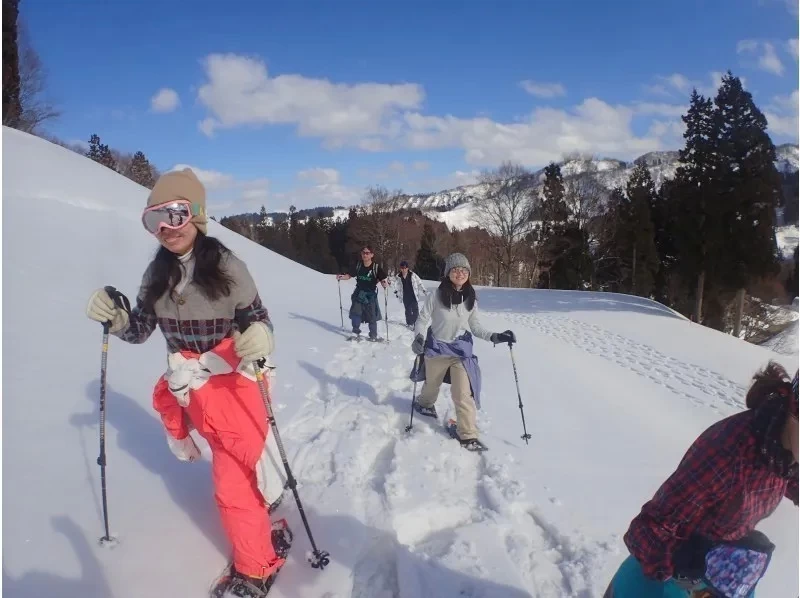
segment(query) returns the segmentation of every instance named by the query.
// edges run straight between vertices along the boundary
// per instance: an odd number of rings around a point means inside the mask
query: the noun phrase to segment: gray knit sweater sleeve
[[[471,332],[476,336],[484,340],[489,341],[492,334],[492,332],[486,329],[481,322],[478,315],[478,304],[476,300],[474,307],[470,313],[468,321]]]

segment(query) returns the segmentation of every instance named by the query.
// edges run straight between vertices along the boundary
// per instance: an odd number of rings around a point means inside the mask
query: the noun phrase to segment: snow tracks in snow
[[[733,408],[741,408],[741,399],[746,393],[746,388],[718,373],[664,354],[649,345],[637,342],[596,325],[570,318],[547,315],[517,314],[485,312],[489,315],[496,315],[532,329],[540,333],[567,343],[587,353],[601,357],[652,381],[693,404],[716,408],[715,402],[720,401]]]
[[[526,490],[514,469],[522,466],[500,445],[483,454],[469,453],[448,435],[441,422],[454,415],[448,385],[443,385],[438,404],[439,422],[415,414],[413,431],[406,433],[413,385],[408,376],[413,363],[410,332],[396,327],[390,344],[346,343],[323,369],[309,363],[301,363],[320,383],[307,395],[307,404],[282,433],[295,450],[289,456],[305,502],[315,507],[310,521],[319,545],[351,570],[352,589],[348,593],[332,592],[329,596],[388,598],[466,597],[524,598],[529,596],[590,598],[604,591],[592,578],[607,558],[610,548],[556,528],[526,496]],[[485,433],[492,425],[479,414],[479,426]]]

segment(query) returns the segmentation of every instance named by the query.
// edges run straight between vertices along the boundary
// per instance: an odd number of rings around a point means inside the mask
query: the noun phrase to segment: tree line
[[[712,99],[693,91],[683,121],[686,127],[676,175],[657,186],[645,161],[637,162],[627,182],[608,190],[598,181],[595,162],[587,158],[575,170],[578,174],[564,176],[558,163],[549,163],[540,177],[519,164],[505,163],[480,175],[486,193],[473,200],[474,227],[455,231],[417,210],[403,209],[407,195],[378,186],[369,188],[363,205],[351,208],[347,218],[335,219],[312,213],[301,219],[293,207],[285,221],[234,216],[221,219],[224,225],[299,263],[328,274],[343,270],[358,259],[358,248],[368,243],[391,271],[402,258],[410,261],[423,278],[439,279],[443,257],[452,251],[463,251],[473,264],[474,283],[513,287],[610,291],[650,297],[709,327],[739,333],[742,311],[757,309],[760,302],[788,302],[797,295],[797,250],[791,260],[781,255],[775,238],[776,214],[781,210],[786,221],[797,222],[797,174],[780,173],[775,166],[776,149],[766,130],[768,122],[738,78],[728,71]]]

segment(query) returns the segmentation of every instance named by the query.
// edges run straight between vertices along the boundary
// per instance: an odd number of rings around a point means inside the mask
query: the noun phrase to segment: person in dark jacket
[[[377,296],[377,286],[379,282],[384,289],[387,287],[387,273],[383,268],[373,261],[374,253],[371,246],[367,245],[361,248],[361,260],[348,273],[336,275],[337,280],[348,280],[356,277],[356,287],[351,297],[351,308],[349,314],[352,324],[352,329],[356,338],[360,338],[360,327],[362,322],[367,322],[369,329],[369,341],[379,341],[377,334],[377,322],[381,317]]]
[[[758,524],[773,513],[784,497],[798,505],[798,402],[797,373],[792,381],[783,367],[772,361],[764,369],[756,373],[746,397],[747,410],[714,423],[695,440],[676,469],[631,523],[623,539],[631,555],[622,563],[603,598],[671,598],[710,596],[754,596],[755,585],[765,573],[773,547],[764,535],[754,530]]]
[[[395,282],[395,296],[403,303],[405,312],[406,323],[408,327],[413,328],[419,315],[419,300],[428,294],[419,276],[410,269],[407,260],[402,260],[399,265],[400,272]]]

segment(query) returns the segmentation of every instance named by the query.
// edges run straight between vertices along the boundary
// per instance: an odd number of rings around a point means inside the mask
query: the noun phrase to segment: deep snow
[[[415,416],[413,432],[406,434],[411,396],[411,333],[401,325],[402,307],[392,296],[389,302],[389,344],[347,343],[341,330],[336,281],[283,258],[211,222],[209,229],[247,262],[275,324],[277,374],[272,384],[276,416],[318,546],[331,552],[332,564],[321,573],[303,560],[309,545],[290,495],[277,513],[288,518],[296,537],[291,557],[270,596],[291,597],[599,597],[625,553],[621,537],[633,515],[672,471],[695,436],[717,419],[740,410],[750,375],[772,357],[794,370],[798,355],[780,355],[694,324],[659,304],[625,295],[479,288],[484,321],[492,330],[514,329],[519,339],[514,351],[531,442],[525,445],[508,348],[475,341],[485,380],[479,426],[490,451],[480,456],[463,451],[435,422]],[[160,423],[150,404],[151,387],[165,366],[164,341],[159,331],[144,345],[132,346],[113,338],[109,349],[107,435],[110,525],[120,544],[111,551],[96,544],[103,532],[97,454],[101,327],[84,317],[87,298],[96,287],[111,283],[133,298],[155,244],[138,222],[147,191],[108,169],[50,143],[4,127],[4,338],[3,587],[10,597],[201,596],[226,560],[228,550],[213,503],[207,447],[202,462],[180,463],[169,453]],[[796,596],[798,572],[798,509],[786,500],[761,528],[779,546],[759,596]],[[441,420],[453,413],[446,386],[438,402]],[[344,304],[353,285],[341,283]]]

